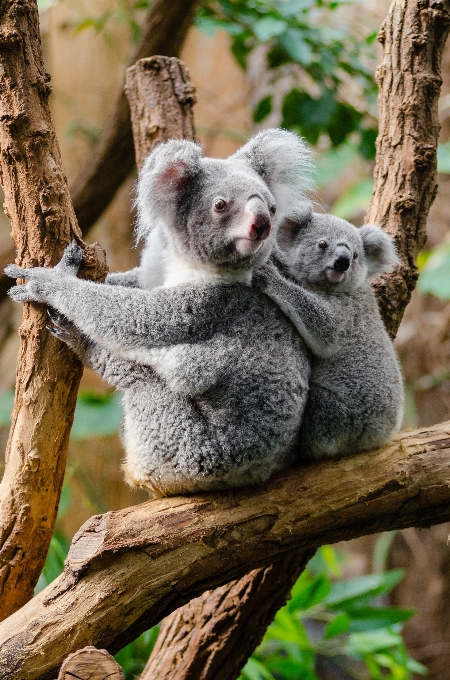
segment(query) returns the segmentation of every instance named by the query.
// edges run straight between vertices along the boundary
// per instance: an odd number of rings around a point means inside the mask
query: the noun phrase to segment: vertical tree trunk
[[[6,453],[6,468],[0,487],[0,620],[19,608],[30,598],[44,563],[54,526],[64,472],[68,441],[82,366],[68,348],[48,334],[46,309],[40,305],[26,304],[20,332],[21,342],[12,425]],[[60,154],[48,106],[50,76],[45,72],[41,50],[37,5],[34,0],[3,0],[0,7],[0,178],[5,194],[5,211],[11,220],[13,236],[18,251],[17,262],[22,266],[48,266],[56,264],[66,244],[80,235],[61,165]],[[95,263],[96,253],[91,250],[90,259]],[[107,270],[97,272],[100,278]]]
[[[395,336],[417,278],[416,258],[425,241],[426,219],[436,192],[436,156],[439,126],[437,109],[441,82],[440,70],[443,48],[448,35],[450,3],[431,0],[394,0],[378,37],[384,46],[384,58],[378,70],[380,122],[373,196],[366,221],[380,225],[394,237],[403,263],[394,273],[383,278],[375,286],[383,318],[391,337]],[[289,564],[289,557],[273,566],[274,574],[282,575],[279,591],[272,587],[270,577],[264,578],[262,570],[256,570],[239,581],[207,593],[170,615],[163,623],[160,640],[157,644],[140,679],[151,680],[154,676],[164,680],[235,680],[247,659],[262,638],[270,619],[258,616],[261,606],[276,613],[278,605],[288,599],[292,585],[305,563],[300,557]],[[233,608],[234,593],[241,588],[250,595],[242,606],[245,613]],[[249,619],[260,629],[253,630],[252,643],[245,637]]]

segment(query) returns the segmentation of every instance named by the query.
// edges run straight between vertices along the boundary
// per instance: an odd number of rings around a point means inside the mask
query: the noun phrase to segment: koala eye
[[[217,212],[221,212],[225,210],[227,206],[227,202],[222,198],[215,198],[213,202],[213,206],[214,208]]]
[[[359,253],[355,252],[353,254],[353,258],[355,261],[358,257],[358,254]]]
[[[273,216],[276,214],[276,205],[274,204],[270,206],[269,209],[270,214]]]
[[[321,240],[320,242],[319,240],[318,246],[321,250],[325,250],[326,249],[328,245],[326,241],[325,240]]]

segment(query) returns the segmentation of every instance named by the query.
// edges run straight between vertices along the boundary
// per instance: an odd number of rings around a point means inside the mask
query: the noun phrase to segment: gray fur
[[[359,229],[335,216],[309,213],[301,220],[286,220],[281,230],[290,249],[275,252],[272,261],[254,274],[253,284],[272,298],[292,321],[312,352],[310,391],[300,434],[301,457],[316,459],[354,453],[381,446],[388,442],[400,427],[403,413],[403,390],[401,374],[395,351],[384,327],[368,277],[390,271],[398,261],[393,241],[378,227],[367,225]],[[334,267],[338,256],[342,254],[350,259],[348,271],[337,271]],[[326,247],[319,247],[320,242],[326,242]]]
[[[296,436],[305,404],[309,379],[309,352],[297,332],[275,303],[249,285],[254,267],[269,258],[278,221],[271,183],[278,188],[285,182],[286,194],[300,186],[309,155],[297,137],[281,130],[256,136],[239,153],[224,161],[201,158],[199,146],[189,142],[171,141],[156,148],[144,165],[138,188],[139,236],[147,238],[141,266],[130,272],[110,275],[105,286],[76,278],[81,252],[74,244],[67,248],[60,264],[52,269],[7,267],[8,275],[28,279],[28,283],[9,291],[14,300],[43,302],[53,307],[54,333],[72,347],[83,361],[124,393],[124,443],[126,451],[125,472],[132,483],[149,488],[157,495],[193,492],[263,481],[293,460]],[[283,145],[291,160],[287,176],[283,175]],[[262,163],[266,147],[267,164]]]

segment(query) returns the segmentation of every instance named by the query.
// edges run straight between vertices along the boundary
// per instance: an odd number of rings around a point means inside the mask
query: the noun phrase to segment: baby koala
[[[284,220],[279,238],[284,250],[277,249],[270,262],[254,273],[253,284],[274,300],[292,321],[312,353],[310,389],[300,432],[300,458],[317,459],[355,453],[384,445],[396,434],[401,425],[403,413],[403,389],[401,373],[395,351],[382,322],[375,295],[369,282],[371,278],[391,270],[398,262],[395,246],[389,236],[378,227],[366,225],[358,229],[344,220],[325,214],[316,214],[305,204],[303,215]]]
[[[228,160],[203,158],[200,147],[193,142],[173,140],[157,147],[147,159],[140,176],[137,196],[138,236],[146,239],[141,266],[129,272],[109,276],[105,286],[76,278],[82,251],[72,243],[56,267],[23,269],[11,264],[5,271],[11,276],[28,279],[26,284],[10,290],[13,300],[42,302],[52,307],[53,333],[72,347],[82,361],[123,392],[123,441],[126,452],[125,471],[130,483],[150,489],[156,495],[168,495],[231,487],[267,480],[273,472],[294,461],[296,437],[306,401],[310,372],[309,353],[301,337],[276,304],[250,286],[253,269],[269,258],[278,225],[307,184],[310,153],[297,136],[282,130],[268,130],[257,135]]]

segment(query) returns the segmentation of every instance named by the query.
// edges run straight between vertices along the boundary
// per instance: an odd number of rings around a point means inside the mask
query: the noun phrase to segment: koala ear
[[[313,188],[312,175],[315,169],[312,163],[312,152],[300,137],[295,134],[282,129],[268,129],[262,131],[255,136],[229,159],[235,159],[245,163],[261,176],[268,186],[276,201],[278,217],[282,218],[292,212],[296,203],[305,201],[305,194]]]
[[[146,159],[142,168],[137,185],[136,205],[138,213],[136,232],[137,242],[159,223],[166,223],[174,218],[177,198],[188,189],[190,183],[201,171],[201,147],[196,143],[184,140],[172,140],[159,144]]]
[[[310,225],[313,216],[312,205],[308,200],[301,203],[299,201],[293,210],[290,211],[289,214],[282,218],[278,226],[277,239],[282,249],[289,249],[294,245],[298,237],[305,228]]]
[[[380,228],[373,225],[364,225],[359,229],[359,233],[362,239],[364,252],[368,266],[368,276],[371,277],[390,272],[399,263],[399,259],[395,245],[391,237]]]

